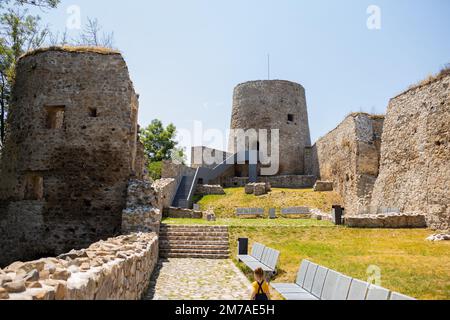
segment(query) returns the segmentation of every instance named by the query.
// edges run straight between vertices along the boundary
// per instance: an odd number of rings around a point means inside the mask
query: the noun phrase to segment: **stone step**
[[[170,248],[170,249],[161,248],[160,251],[161,254],[166,253],[173,253],[200,254],[228,254],[230,253],[229,249],[216,249],[218,250],[212,249],[197,249],[193,248],[185,249],[174,249]]]
[[[194,232],[172,231],[168,232],[160,231],[160,235],[161,237],[168,236],[189,236],[196,237],[200,236],[219,237],[228,237],[228,233],[226,232]]]
[[[198,231],[198,230],[207,231],[215,231],[228,232],[228,227],[226,226],[189,226],[161,225],[161,230],[168,231],[178,231],[180,230],[185,231],[189,231],[193,230]]]
[[[221,251],[223,250],[227,251],[229,250],[229,246],[228,244],[222,245],[211,245],[203,244],[205,245],[201,245],[181,244],[171,243],[169,244],[161,244],[160,246],[160,250],[217,250]]]
[[[229,244],[229,238],[228,227],[224,226],[183,225],[162,225],[160,232],[160,253],[161,257],[170,258],[193,258],[216,259],[228,259],[230,255]]]
[[[221,240],[215,240],[211,241],[199,240],[200,241],[194,240],[174,240],[160,239],[160,245],[178,244],[183,245],[210,245],[225,246],[229,246],[229,241]]]
[[[161,241],[165,240],[172,241],[176,240],[187,241],[229,241],[229,240],[228,236],[224,237],[210,236],[172,236],[170,235],[166,236],[162,236],[161,234],[160,239]]]
[[[216,260],[223,259],[229,259],[230,255],[228,254],[198,254],[178,253],[165,253],[160,255],[161,258],[175,258],[204,259],[218,259]]]

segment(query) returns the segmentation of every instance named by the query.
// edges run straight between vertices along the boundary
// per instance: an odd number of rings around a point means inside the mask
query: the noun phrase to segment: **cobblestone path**
[[[244,300],[249,299],[251,290],[249,281],[231,260],[188,259],[173,259],[160,261],[156,269],[152,278],[149,291],[145,299],[148,300]]]

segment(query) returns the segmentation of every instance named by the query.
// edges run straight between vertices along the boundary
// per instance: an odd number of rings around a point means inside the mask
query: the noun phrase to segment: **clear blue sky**
[[[385,113],[389,99],[410,85],[441,69],[450,59],[450,0],[344,0],[340,1],[270,0],[134,0],[122,1],[100,0],[63,0],[59,9],[42,14],[43,18],[54,29],[63,30],[67,19],[67,7],[74,4],[80,6],[83,22],[89,17],[96,17],[107,31],[114,31],[116,47],[123,52],[137,91],[141,97],[140,124],[145,125],[155,118],[174,123],[179,128],[191,129],[194,120],[207,123],[207,128],[228,129],[230,121],[233,88],[240,82],[267,78],[266,54],[270,53],[272,61],[272,78],[298,82],[306,88],[313,142],[334,128],[352,111]],[[368,6],[373,4],[381,8],[381,30],[369,30],[366,25]]]

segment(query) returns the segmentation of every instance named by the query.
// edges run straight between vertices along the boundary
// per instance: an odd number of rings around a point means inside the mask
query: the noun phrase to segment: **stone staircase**
[[[160,256],[163,258],[184,258],[219,259],[228,259],[230,255],[228,227],[224,226],[197,226],[175,225],[166,225],[162,224],[160,232]]]

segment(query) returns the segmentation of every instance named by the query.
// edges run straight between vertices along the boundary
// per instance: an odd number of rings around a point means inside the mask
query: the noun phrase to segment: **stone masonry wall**
[[[146,180],[130,180],[128,187],[127,198],[127,206],[122,213],[122,231],[125,235],[126,233],[147,232],[154,232],[159,234],[160,226],[162,218],[162,210],[159,209],[160,206],[159,201],[159,192],[153,188],[152,181]]]
[[[16,262],[0,271],[0,300],[140,300],[145,293],[150,283],[150,278],[157,264],[159,248],[158,243],[158,237],[153,233],[137,233],[110,239],[93,244],[88,249],[77,251],[72,251],[57,258],[46,258],[30,262]]]
[[[285,176],[262,176],[258,177],[258,183],[269,183],[272,187],[277,188],[291,188],[295,189],[308,188],[312,188],[317,179],[312,175],[289,175]],[[245,187],[249,182],[249,178],[235,177],[225,177],[219,181],[223,186],[227,188],[238,187]]]
[[[205,196],[208,195],[224,195],[226,194],[222,186],[218,185],[197,185],[196,192],[195,190],[195,195]]]
[[[83,248],[98,240],[120,234],[122,210],[125,206],[127,182],[132,174],[137,174],[137,125],[138,101],[123,57],[117,52],[99,52],[95,50],[66,50],[60,47],[30,53],[18,61],[13,100],[8,118],[8,132],[0,166],[0,266],[18,260],[27,260],[59,254],[73,248]]]
[[[346,214],[351,215],[365,213],[370,204],[371,196],[374,184],[378,175],[380,154],[381,137],[384,118],[361,113],[357,113],[349,116],[334,130],[319,140],[313,147],[311,151],[312,165],[312,173],[322,180],[332,181],[334,185],[334,189],[341,195],[344,200],[346,210]]]
[[[374,210],[381,207],[389,207],[398,208],[402,213],[411,214],[426,214],[429,227],[440,229],[450,229],[450,223],[450,90],[450,77],[449,73],[428,84],[414,88],[394,98],[390,102],[384,127],[380,175],[375,185],[372,204]]]
[[[164,208],[167,208],[171,206],[177,191],[178,184],[176,179],[168,178],[160,179],[155,181],[152,186],[157,192],[158,196],[159,210],[162,212]]]
[[[162,177],[163,179],[170,178],[176,179],[178,181],[184,176],[194,176],[196,171],[196,169],[181,164],[177,164],[172,161],[168,160],[170,161],[163,161],[162,172]]]

